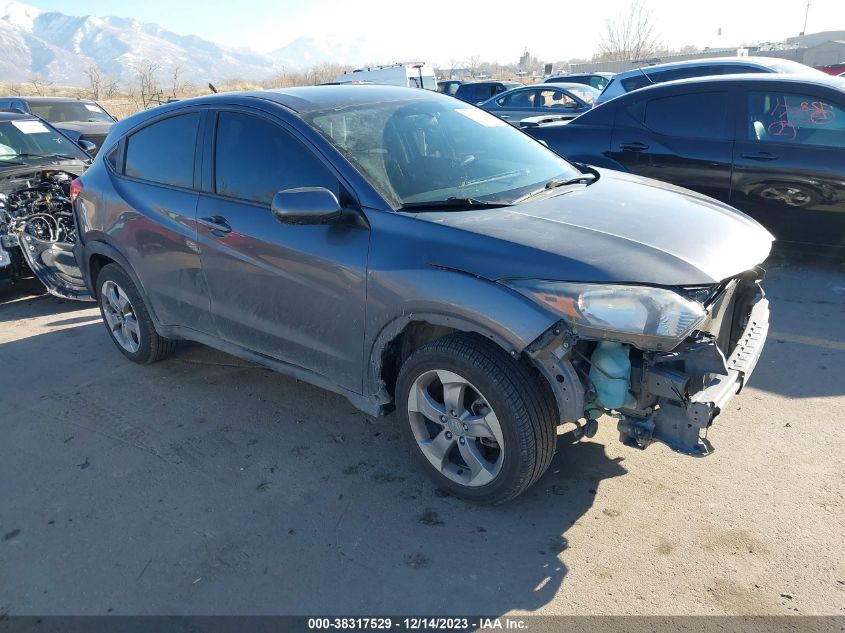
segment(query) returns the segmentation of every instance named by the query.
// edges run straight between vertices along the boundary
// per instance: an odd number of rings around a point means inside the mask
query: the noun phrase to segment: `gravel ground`
[[[144,368],[126,361],[110,342],[93,305],[40,296],[36,284],[0,289],[0,483],[0,614],[376,614],[380,613],[709,614],[845,614],[845,467],[845,266],[793,260],[772,265],[767,284],[774,315],[768,344],[749,386],[733,400],[709,434],[717,452],[704,460],[679,456],[656,444],[641,452],[618,443],[614,420],[605,417],[595,438],[573,445],[561,441],[550,472],[524,496],[504,507],[479,508],[442,495],[409,461],[399,442],[395,416],[374,420],[354,410],[344,399],[199,345],[185,345],[175,358]]]

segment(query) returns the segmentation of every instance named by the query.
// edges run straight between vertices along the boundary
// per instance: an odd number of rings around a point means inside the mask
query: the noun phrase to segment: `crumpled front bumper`
[[[704,456],[712,452],[712,447],[706,438],[706,431],[731,398],[741,390],[754,369],[762,352],[769,326],[769,304],[758,281],[754,281],[738,310],[748,310],[747,317],[742,315],[745,324],[729,356],[725,358],[718,346],[715,337],[702,334],[678,350],[665,354],[654,354],[642,367],[637,391],[641,401],[646,400],[652,405],[636,411],[623,411],[618,424],[621,441],[643,447],[654,441],[663,442],[675,451],[697,456]],[[696,386],[703,387],[693,392]]]

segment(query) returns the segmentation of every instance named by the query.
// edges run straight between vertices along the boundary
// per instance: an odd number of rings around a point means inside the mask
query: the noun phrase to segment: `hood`
[[[669,286],[713,284],[757,266],[769,255],[773,236],[755,221],[729,206],[707,197],[669,184],[613,171],[599,170],[600,178],[589,185],[569,188],[554,196],[509,207],[456,212],[419,213],[418,219],[482,236],[480,240],[465,240],[458,233],[448,238],[449,244],[430,255],[431,263],[495,280],[506,278],[536,278],[571,281],[618,282]]]
[[[48,161],[40,160],[25,165],[5,165],[0,162],[0,193],[8,194],[15,191],[33,186],[40,181],[44,173],[57,172],[65,172],[75,177],[80,175],[86,170],[87,165],[81,161],[63,160],[54,160]]]

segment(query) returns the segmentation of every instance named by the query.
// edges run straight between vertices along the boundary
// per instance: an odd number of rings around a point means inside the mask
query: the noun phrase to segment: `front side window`
[[[127,140],[124,172],[126,176],[161,184],[189,188],[193,186],[194,165],[197,135],[200,119],[200,113],[191,113],[171,117],[149,125],[129,136]]]
[[[643,122],[647,127],[660,134],[682,138],[694,138],[724,140],[732,138],[729,121],[729,100],[727,92],[705,92],[670,96],[650,100],[646,104]]]
[[[471,198],[494,203],[512,203],[556,178],[568,178],[581,174],[572,165],[498,117],[452,99],[437,98],[433,99],[409,99],[379,103],[370,102],[310,113],[305,117],[396,208],[406,204],[432,202],[457,198]]]
[[[749,123],[747,129],[748,140],[754,141],[788,143],[845,148],[845,109],[823,98],[805,94],[784,93],[779,91],[768,91],[764,92],[749,92],[748,99]]]
[[[269,205],[276,193],[282,190],[301,187],[325,187],[340,197],[338,181],[308,148],[272,122],[255,116],[232,112],[221,112],[218,117],[215,148],[215,192],[219,195]]]
[[[557,90],[545,90],[539,93],[539,107],[546,108],[553,108],[557,109],[572,108],[578,107],[578,103],[570,96],[564,92]]]

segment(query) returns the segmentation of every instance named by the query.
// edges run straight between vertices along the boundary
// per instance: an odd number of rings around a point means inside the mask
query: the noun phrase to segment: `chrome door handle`
[[[198,218],[198,223],[208,229],[213,233],[218,233],[224,235],[229,233],[233,230],[224,217],[217,215],[208,217]]]

